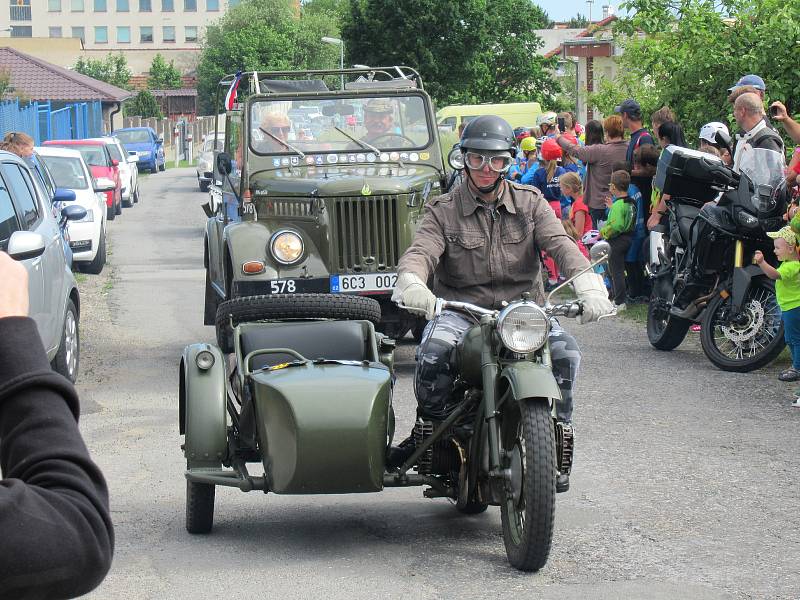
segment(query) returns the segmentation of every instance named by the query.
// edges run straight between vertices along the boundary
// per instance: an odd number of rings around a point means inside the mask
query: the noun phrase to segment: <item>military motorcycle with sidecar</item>
[[[374,330],[382,315],[374,298],[328,294],[303,294],[241,297],[220,304],[216,317],[218,344],[198,343],[186,346],[180,364],[179,423],[187,465],[186,528],[191,533],[208,533],[212,530],[216,485],[281,494],[330,494],[379,492],[389,487],[426,486],[424,497],[450,499],[462,513],[483,513],[489,505],[500,506],[504,542],[510,564],[523,571],[537,571],[545,565],[550,551],[554,521],[556,476],[571,470],[573,447],[572,427],[556,421],[555,405],[561,394],[551,369],[548,335],[552,317],[577,317],[583,308],[577,302],[550,304],[554,291],[540,307],[527,294],[498,311],[465,303],[438,299],[435,314],[454,309],[476,320],[458,347],[458,379],[453,394],[460,400],[446,420],[437,421],[418,419],[414,427],[415,451],[399,468],[386,470],[386,455],[393,437],[395,423],[392,402],[394,341]],[[247,463],[262,463],[263,475],[250,474]],[[608,249],[598,243],[596,255]]]

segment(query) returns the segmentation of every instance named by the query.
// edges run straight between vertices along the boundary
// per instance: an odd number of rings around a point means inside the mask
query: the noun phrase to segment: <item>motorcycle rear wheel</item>
[[[680,345],[684,339],[692,322],[669,314],[663,307],[659,306],[658,298],[654,294],[651,298],[648,308],[647,317],[647,330],[648,340],[654,348],[664,351],[671,351]]]
[[[747,320],[743,325],[725,324],[726,311],[730,310],[731,297],[725,299],[718,295],[709,304],[704,314],[701,333],[701,344],[705,354],[713,364],[722,370],[743,373],[752,371],[767,365],[777,357],[785,346],[783,325],[772,282],[762,278],[754,280],[744,300],[743,311]]]
[[[552,540],[555,511],[556,462],[554,425],[547,402],[541,399],[526,399],[519,402],[519,412],[515,419],[511,414],[504,417],[503,430],[503,447],[507,454],[512,475],[511,485],[506,488],[501,506],[501,518],[504,541],[508,559],[512,566],[522,571],[537,571],[545,565],[548,559]]]

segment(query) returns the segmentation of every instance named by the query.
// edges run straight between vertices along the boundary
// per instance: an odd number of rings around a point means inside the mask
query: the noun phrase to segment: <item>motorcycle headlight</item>
[[[302,238],[296,233],[292,231],[284,230],[278,232],[273,235],[270,241],[270,251],[273,257],[277,262],[287,265],[297,262],[303,255],[304,246]]]
[[[749,228],[753,228],[758,226],[759,222],[758,218],[744,211],[739,211],[737,214],[737,219],[740,225]]]
[[[526,302],[511,304],[498,315],[497,330],[504,345],[513,352],[523,354],[535,351],[542,347],[546,342],[550,327],[549,319],[543,310],[533,303]]]

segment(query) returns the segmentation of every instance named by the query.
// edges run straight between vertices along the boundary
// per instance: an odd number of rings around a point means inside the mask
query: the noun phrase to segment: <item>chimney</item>
[[[611,5],[603,5],[602,8],[602,19],[605,19],[614,14],[614,7]]]

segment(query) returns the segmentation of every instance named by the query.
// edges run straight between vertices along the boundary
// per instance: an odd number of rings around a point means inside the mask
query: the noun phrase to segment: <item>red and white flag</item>
[[[236,74],[234,79],[226,95],[224,104],[226,110],[232,110],[236,101],[238,92],[238,88],[242,75],[242,70],[236,72]]]

